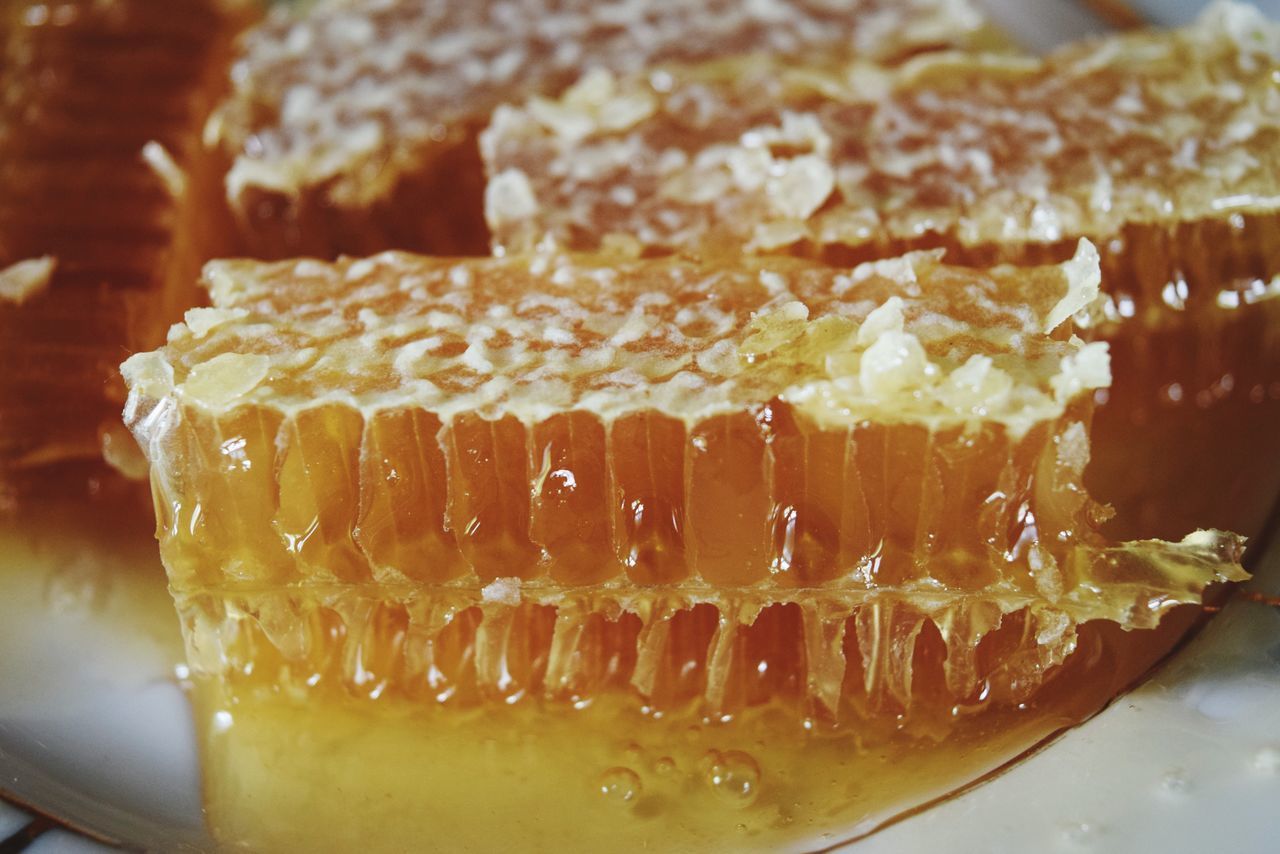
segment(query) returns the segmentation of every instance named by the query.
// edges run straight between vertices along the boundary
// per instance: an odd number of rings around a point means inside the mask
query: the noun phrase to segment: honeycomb
[[[1071,337],[1069,320],[1098,297],[1098,252],[1084,240],[1068,263],[1029,269],[949,267],[932,251],[842,269],[786,257],[717,265],[673,258],[629,261],[576,255],[452,261],[395,253],[337,261],[215,261],[205,269],[213,307],[192,309],[161,350],[134,356],[122,367],[130,392],[125,417],[149,458],[161,548],[195,672],[307,690],[321,682],[371,696],[398,693],[447,701],[531,695],[576,699],[621,686],[660,706],[696,702],[716,711],[788,696],[838,715],[862,709],[909,708],[916,696],[1023,698],[1074,650],[1076,626],[1099,619],[1149,629],[1175,604],[1197,601],[1206,584],[1240,578],[1238,537],[1202,530],[1179,542],[1108,543],[1094,529],[1106,513],[1083,490],[1093,392],[1110,384],[1106,345]]]
[[[498,253],[544,246],[649,255],[681,251],[801,254],[843,264],[925,248],[943,248],[955,264],[1045,264],[1069,258],[1080,236],[1098,243],[1107,298],[1084,335],[1113,343],[1116,383],[1098,417],[1096,488],[1119,509],[1122,536],[1177,536],[1209,523],[1257,534],[1280,488],[1280,278],[1280,29],[1251,7],[1219,2],[1186,30],[1119,34],[1067,46],[1043,58],[944,53],[921,56],[895,68],[855,61],[837,69],[800,68],[759,59],[714,63],[656,77],[591,74],[558,99],[534,98],[519,107],[499,107],[480,141],[487,169],[486,212]],[[602,117],[619,101],[638,103],[625,127]]]
[[[771,251],[793,247],[855,261],[939,245],[966,262],[1032,261],[1083,235],[1103,244],[1133,229],[1199,226],[1192,246],[1213,245],[1232,232],[1212,227],[1236,217],[1257,219],[1237,249],[1265,253],[1270,266],[1276,263],[1277,140],[1280,136],[1280,99],[1274,77],[1280,67],[1280,29],[1243,7],[1215,6],[1196,26],[1170,33],[1119,35],[1068,46],[1044,58],[943,53],[926,55],[892,69],[857,61],[828,71],[760,60],[718,62],[661,76],[590,74],[556,101],[542,98],[498,110],[481,145],[490,177],[487,212],[496,247],[507,252],[530,249],[547,240],[564,249],[591,250],[613,242],[649,252],[689,248]],[[1177,245],[1150,246],[1151,255],[1176,256]],[[617,103],[635,104],[621,122],[612,113]],[[1213,302],[1212,292],[1189,294],[1183,299]]]
[[[216,96],[240,13],[200,0],[161,4],[141,2],[86,2],[49,3],[10,2],[0,5],[0,251],[0,441],[0,494],[25,479],[20,470],[66,459],[102,458],[101,425],[117,425],[125,394],[116,369],[121,353],[157,345],[169,324],[197,297],[194,282],[217,219],[196,201],[214,182],[198,149],[200,123]]]
[[[411,0],[323,2],[301,13],[281,10],[248,35],[232,75],[235,90],[209,126],[208,139],[235,160],[225,185],[241,224],[241,235],[255,256],[364,254],[390,248],[485,254],[487,240],[482,221],[483,176],[473,137],[497,104],[538,92],[558,92],[591,67],[638,73],[658,63],[695,61],[729,54],[762,52],[781,57],[859,54],[890,60],[936,47],[962,46],[990,39],[983,20],[968,0],[769,0],[747,4],[723,0],[644,0],[637,2],[582,0],[525,0],[503,3],[424,3]],[[624,118],[629,105],[617,104],[618,119]]]

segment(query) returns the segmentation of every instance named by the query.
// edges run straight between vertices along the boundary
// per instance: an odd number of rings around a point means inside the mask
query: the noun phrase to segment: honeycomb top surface
[[[648,251],[721,245],[765,251],[804,246],[921,246],[945,239],[963,246],[1049,244],[1084,236],[1104,241],[1128,224],[1191,221],[1275,208],[1280,200],[1280,28],[1251,7],[1222,3],[1210,8],[1195,25],[1178,31],[1121,34],[1071,45],[1042,59],[951,54],[926,54],[894,69],[855,62],[836,72],[780,66],[761,61],[712,64],[671,74],[617,78],[601,73],[588,77],[558,100],[534,99],[518,108],[500,108],[481,142],[490,178],[486,212],[498,249],[517,250],[547,242],[577,250],[619,243]],[[626,123],[616,120],[619,104],[629,104]]]
[[[346,0],[319,4],[302,13],[279,11],[244,38],[242,57],[232,70],[233,94],[208,129],[208,136],[236,159],[227,181],[233,201],[249,186],[292,193],[318,186],[340,203],[366,204],[388,191],[397,174],[421,166],[434,145],[457,141],[503,100],[517,100],[531,93],[561,90],[586,69],[603,68],[628,74],[661,62],[696,61],[735,53],[762,52],[775,55],[864,54],[885,60],[940,46],[966,45],[984,31],[984,21],[967,0],[758,0],[742,4],[728,0],[519,0],[497,4],[407,0]]]
[[[461,261],[388,253],[361,260],[211,263],[205,270],[214,308],[194,309],[171,331],[166,348],[131,358],[123,367],[133,400],[176,398],[218,412],[251,402],[293,411],[332,401],[366,412],[412,406],[449,418],[461,412],[534,421],[568,410],[588,410],[607,419],[646,409],[689,421],[782,398],[822,423],[850,424],[863,419],[950,425],[990,419],[1020,432],[1042,419],[1057,417],[1072,398],[1110,382],[1105,345],[1066,340],[1065,330],[1047,334],[1098,293],[1098,254],[1086,241],[1063,266],[983,271],[943,265],[937,253],[922,253],[844,270],[792,259],[771,259],[717,267],[675,259],[623,262],[612,259],[538,257]]]

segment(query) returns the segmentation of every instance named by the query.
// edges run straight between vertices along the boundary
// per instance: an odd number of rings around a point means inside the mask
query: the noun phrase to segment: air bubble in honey
[[[601,774],[597,782],[597,786],[603,798],[609,803],[616,806],[630,806],[640,796],[643,790],[643,786],[640,776],[634,771],[627,767],[618,766],[608,769]]]

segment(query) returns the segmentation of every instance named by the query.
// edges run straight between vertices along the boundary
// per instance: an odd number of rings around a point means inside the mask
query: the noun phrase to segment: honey
[[[985,21],[969,0],[858,0],[835,7],[817,0],[790,0],[750,5],[733,2],[610,2],[526,0],[498,5],[483,3],[426,4],[400,0],[316,4],[302,12],[279,11],[248,34],[233,73],[233,93],[209,125],[208,136],[233,162],[225,183],[247,249],[255,256],[366,254],[390,248],[450,254],[487,254],[481,204],[485,184],[474,137],[496,105],[535,93],[558,93],[591,67],[637,73],[658,64],[758,52],[789,58],[862,55],[892,60],[928,50],[994,41]]]
[[[1256,536],[1280,488],[1280,411],[1277,407],[1280,246],[1276,158],[1280,108],[1276,93],[1280,30],[1251,7],[1218,3],[1186,30],[1121,34],[1065,47],[1043,58],[927,54],[895,68],[855,61],[840,69],[798,68],[759,59],[713,63],[662,77],[590,75],[559,99],[532,98],[521,106],[499,108],[481,139],[489,180],[486,206],[498,253],[544,246],[650,255],[679,251],[802,254],[845,265],[921,248],[944,248],[948,262],[1040,264],[1069,258],[1080,236],[1098,243],[1106,301],[1084,337],[1111,342],[1116,381],[1100,407],[1090,485],[1118,511],[1110,532],[1117,537],[1175,537],[1206,523]],[[644,103],[624,127],[600,121],[601,111],[619,101]]]
[[[198,144],[199,126],[220,90],[231,37],[244,16],[213,2],[5,3],[0,15],[0,359],[0,493],[39,489],[51,462],[73,467],[102,457],[102,433],[124,438],[117,419],[125,395],[115,367],[121,353],[157,345],[167,325],[197,297],[192,282],[217,232],[216,217],[199,201],[217,181]]]

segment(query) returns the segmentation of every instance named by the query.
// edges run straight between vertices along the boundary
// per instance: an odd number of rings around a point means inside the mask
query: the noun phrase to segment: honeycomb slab
[[[350,690],[468,702],[494,697],[588,698],[607,688],[635,692],[648,704],[672,708],[695,702],[718,712],[786,697],[839,714],[911,707],[916,698],[1024,697],[1074,650],[1077,625],[1098,619],[1144,629],[1215,581],[1238,578],[1238,538],[1202,531],[1179,543],[1107,543],[1093,529],[1105,513],[1082,490],[1093,391],[1110,383],[1106,347],[1069,336],[1067,320],[1098,294],[1097,252],[1085,241],[1068,264],[1025,270],[948,268],[929,252],[843,270],[788,258],[717,267],[673,259],[626,262],[582,256],[456,261],[390,253],[356,261],[216,262],[205,269],[214,307],[191,310],[161,350],[132,357],[122,368],[131,390],[125,416],[150,459],[162,553],[196,673],[244,676],[298,690],[335,678]]]
[[[198,151],[200,125],[216,97],[230,57],[230,39],[245,15],[212,1],[84,3],[0,3],[0,366],[0,492],[24,478],[20,472],[63,459],[101,459],[103,425],[117,425],[124,392],[116,368],[120,353],[156,346],[167,328],[197,296],[193,286],[214,219],[198,202],[212,180]]]
[[[1071,45],[1043,58],[937,52],[892,68],[859,61],[826,69],[755,59],[711,63],[660,76],[591,74],[557,100],[541,98],[499,110],[482,143],[490,178],[488,216],[498,249],[518,252],[547,242],[572,251],[633,242],[638,251],[741,249],[887,257],[916,248],[947,247],[952,260],[1024,262],[1085,236],[1102,243],[1138,225],[1165,228],[1261,217],[1249,232],[1272,267],[1277,263],[1274,216],[1280,197],[1277,166],[1280,111],[1275,75],[1280,66],[1280,28],[1245,7],[1219,5],[1187,30],[1114,36]],[[617,104],[636,105],[621,117],[612,114]],[[1214,302],[1217,291],[1185,297]]]
[[[862,55],[891,60],[929,49],[966,45],[990,38],[984,21],[967,0],[854,0],[774,0],[758,3],[677,0],[472,3],[370,2],[321,2],[301,12],[280,11],[246,37],[243,53],[233,72],[234,92],[209,127],[209,139],[234,159],[226,190],[242,224],[242,236],[255,256],[362,254],[388,249],[484,254],[487,241],[480,208],[484,183],[473,136],[498,104],[537,93],[558,93],[589,69],[605,68],[624,73],[640,72],[661,63],[686,62],[745,53],[808,57]],[[612,120],[625,122],[636,105],[618,101]]]

